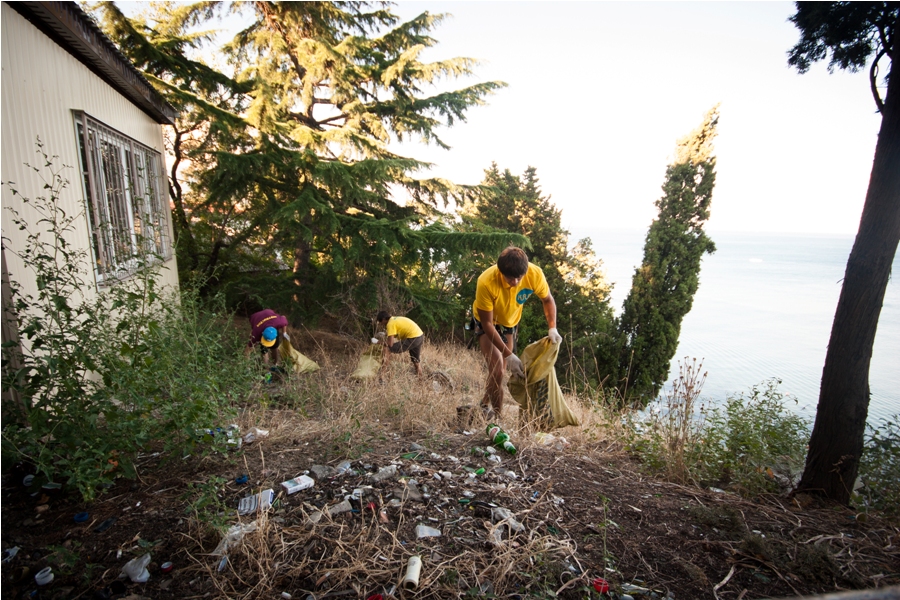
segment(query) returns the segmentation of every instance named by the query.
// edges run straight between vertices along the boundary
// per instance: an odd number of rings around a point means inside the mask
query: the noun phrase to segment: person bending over
[[[524,377],[524,367],[516,352],[518,325],[522,315],[524,304],[533,293],[541,300],[549,329],[548,336],[553,344],[561,343],[562,339],[556,328],[557,308],[546,279],[541,269],[530,262],[525,252],[517,247],[508,247],[501,252],[496,264],[485,271],[478,278],[473,309],[475,332],[488,367],[488,375],[481,407],[486,416],[500,416],[504,400],[503,383],[504,362],[510,373]]]
[[[247,355],[255,345],[259,345],[264,364],[269,365],[269,356],[271,355],[272,365],[277,367],[280,357],[280,347],[282,340],[286,338],[285,329],[288,323],[287,318],[269,309],[265,309],[250,315],[251,333],[245,352]]]
[[[411,319],[404,317],[392,317],[389,312],[382,310],[377,315],[376,320],[379,326],[383,327],[385,336],[383,354],[383,366],[388,364],[392,354],[399,354],[408,351],[416,374],[421,377],[423,373],[421,366],[421,353],[424,341],[424,334],[420,327]]]

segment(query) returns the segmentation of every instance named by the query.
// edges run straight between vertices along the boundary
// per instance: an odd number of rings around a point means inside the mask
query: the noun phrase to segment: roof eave
[[[160,124],[174,125],[177,112],[154,88],[75,2],[44,2],[22,1],[6,3],[27,19],[139,108]]]

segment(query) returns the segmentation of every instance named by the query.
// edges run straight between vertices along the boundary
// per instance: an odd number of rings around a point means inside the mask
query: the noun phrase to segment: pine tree
[[[800,41],[790,50],[788,63],[804,74],[815,61],[829,58],[829,71],[837,68],[854,71],[864,68],[872,57],[867,75],[875,106],[882,117],[869,183],[857,234],[848,260],[826,354],[817,411],[804,471],[797,489],[848,505],[859,468],[863,448],[870,395],[869,372],[878,322],[900,238],[900,76],[892,70],[897,64],[898,37],[900,33],[900,2],[816,2],[796,4],[797,12],[790,19],[800,31]],[[887,91],[878,82],[881,74]]]
[[[175,148],[186,149],[182,171],[172,173],[173,188],[185,190],[176,200],[176,217],[185,239],[194,244],[181,267],[194,270],[241,299],[254,295],[268,303],[291,304],[307,315],[360,301],[368,311],[378,300],[371,295],[374,279],[396,281],[407,295],[415,294],[418,283],[449,254],[470,252],[474,247],[497,251],[517,237],[503,234],[464,235],[448,227],[439,209],[465,190],[441,179],[415,179],[415,174],[429,165],[390,151],[393,140],[419,140],[445,147],[438,130],[465,120],[466,112],[505,84],[485,81],[459,90],[428,95],[424,91],[437,81],[471,75],[477,62],[466,57],[428,63],[418,60],[424,49],[437,43],[429,34],[444,18],[426,12],[403,24],[384,5],[361,2],[245,2],[231,5],[250,22],[223,50],[236,70],[230,78],[187,56],[205,37],[187,32],[214,19],[221,4],[204,2],[180,7],[173,13],[159,12],[146,21],[124,19],[111,3],[104,5],[104,29],[163,92],[185,110],[176,132]],[[408,197],[404,204],[394,199],[396,195]]]
[[[678,142],[675,159],[667,168],[662,197],[657,201],[658,215],[651,225],[645,240],[643,261],[633,276],[632,287],[625,301],[618,328],[621,347],[618,366],[619,390],[625,402],[644,405],[658,394],[668,375],[671,360],[676,353],[682,320],[690,310],[698,287],[702,256],[715,251],[715,245],[702,229],[708,219],[715,179],[713,145],[718,119],[718,106],[707,113],[700,127]]]

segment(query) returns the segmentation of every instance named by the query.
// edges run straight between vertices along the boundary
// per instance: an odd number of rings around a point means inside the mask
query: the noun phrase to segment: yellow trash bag
[[[579,421],[570,410],[566,402],[556,376],[555,367],[560,344],[554,344],[546,337],[527,346],[520,356],[525,368],[526,378],[511,376],[508,383],[508,389],[521,408],[521,420],[533,424],[542,429],[564,427],[570,425],[579,425]]]
[[[281,357],[284,362],[293,373],[298,374],[313,372],[319,370],[319,365],[314,361],[310,359],[293,348],[289,340],[285,337],[280,344]]]
[[[349,377],[356,379],[370,379],[376,377],[381,367],[383,358],[382,346],[379,344],[372,344],[364,352],[360,358],[357,368]]]

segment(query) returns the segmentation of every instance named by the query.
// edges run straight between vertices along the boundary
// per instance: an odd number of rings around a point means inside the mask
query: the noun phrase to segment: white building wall
[[[70,183],[61,198],[71,214],[80,213],[72,243],[90,252],[90,242],[73,111],[83,111],[107,125],[159,152],[162,156],[161,165],[165,166],[165,153],[161,126],[10,7],[3,2],[0,23],[0,57],[2,61],[2,130],[2,177],[3,182],[15,182],[17,190],[26,197],[44,195],[43,182],[24,162],[40,167],[42,160],[36,152],[35,139],[40,138],[47,154],[60,156],[56,164],[71,166],[61,173]],[[4,185],[2,191],[2,229],[5,245],[14,251],[24,248],[25,235],[13,226],[5,206],[15,206],[29,224],[34,225],[38,219],[33,210],[13,198],[8,186]],[[7,251],[6,259],[10,277],[19,281],[25,291],[33,294],[36,290],[32,277],[22,277],[23,267],[20,260]],[[174,256],[165,263],[161,283],[174,288],[178,286],[177,266]],[[169,215],[170,240],[174,240],[171,215]],[[96,294],[96,281],[86,296]]]

